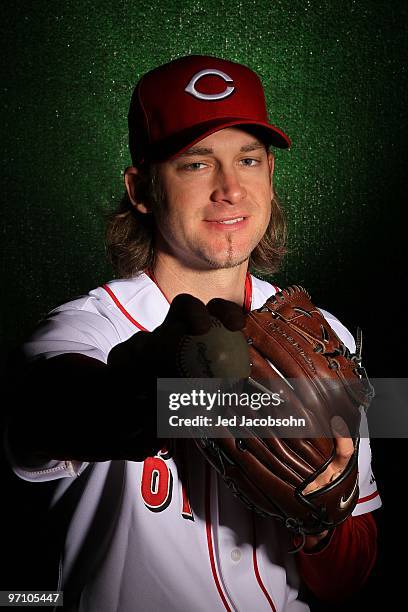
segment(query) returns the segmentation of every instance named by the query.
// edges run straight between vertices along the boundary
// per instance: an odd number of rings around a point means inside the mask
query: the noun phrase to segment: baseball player
[[[270,610],[292,612],[309,610],[298,594],[303,581],[318,597],[331,601],[360,587],[371,571],[376,555],[376,528],[371,512],[381,505],[372,472],[369,440],[362,437],[359,449],[359,500],[351,516],[337,528],[307,537],[303,550],[291,555],[292,535],[281,523],[255,514],[231,493],[191,440],[165,441],[156,438],[154,387],[156,376],[172,376],[173,346],[181,334],[201,334],[208,330],[211,314],[233,331],[243,327],[243,313],[259,308],[279,289],[249,273],[250,266],[271,275],[276,270],[284,252],[284,221],[273,187],[274,157],[269,147],[288,148],[290,139],[268,120],[260,77],[244,65],[209,56],[186,56],[159,67],[143,76],[134,90],[129,112],[129,141],[133,165],[125,170],[126,194],[108,227],[108,247],[119,278],[53,310],[24,345],[30,394],[41,396],[42,411],[29,411],[10,422],[7,440],[7,453],[16,475],[31,482],[58,481],[49,515],[65,516],[65,542],[60,552],[59,589],[64,590],[65,610],[120,612],[168,610]],[[347,437],[338,437],[334,460],[315,486],[321,486],[343,471],[352,451]],[[355,349],[354,338],[332,314],[322,311],[332,328],[352,353]]]

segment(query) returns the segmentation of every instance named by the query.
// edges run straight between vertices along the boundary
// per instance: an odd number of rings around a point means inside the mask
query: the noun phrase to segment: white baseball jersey
[[[201,455],[192,441],[176,442],[176,451],[163,452],[142,462],[126,461],[109,461],[90,464],[76,461],[54,461],[39,467],[18,466],[9,448],[9,457],[16,475],[31,482],[60,479],[52,503],[53,508],[73,505],[64,547],[61,553],[61,579],[59,587],[64,590],[65,610],[109,612],[154,612],[158,610],[207,612],[219,610],[299,612],[309,610],[308,606],[297,599],[299,585],[294,556],[287,553],[292,544],[290,534],[277,521],[256,516],[235,497]],[[160,289],[150,277],[143,273],[134,279],[113,281],[53,310],[24,347],[27,356],[48,358],[65,353],[81,353],[105,362],[111,349],[141,329],[151,331],[163,322],[170,306]],[[381,505],[371,470],[370,440],[362,437],[359,458],[359,476],[360,498],[353,514],[358,515],[374,510]],[[259,308],[276,289],[268,283],[247,275],[246,302],[252,309]],[[323,311],[325,317],[350,350],[354,351],[354,341],[351,335],[335,317]]]

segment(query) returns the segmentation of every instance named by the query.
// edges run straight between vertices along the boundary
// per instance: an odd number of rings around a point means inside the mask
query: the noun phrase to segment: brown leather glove
[[[247,315],[244,333],[248,341],[251,363],[250,384],[257,385],[255,389],[279,393],[284,402],[277,407],[263,410],[262,417],[292,416],[305,419],[307,435],[290,438],[290,429],[267,427],[260,432],[249,425],[240,439],[225,427],[225,437],[214,439],[202,438],[197,440],[200,449],[232,489],[248,506],[264,515],[281,519],[288,528],[301,535],[320,533],[339,524],[350,515],[358,499],[358,461],[360,406],[367,408],[373,396],[373,390],[360,363],[360,354],[350,354],[303,288],[293,285],[268,299],[263,307]],[[310,493],[303,492],[331,463],[335,455],[335,444],[331,424],[334,416],[342,419],[354,443],[354,451],[346,467],[341,474],[326,485]]]

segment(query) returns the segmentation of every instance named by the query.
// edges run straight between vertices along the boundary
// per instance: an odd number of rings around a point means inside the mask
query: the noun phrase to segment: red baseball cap
[[[132,97],[128,116],[130,152],[134,166],[139,166],[148,161],[164,161],[175,157],[203,138],[223,128],[235,126],[246,126],[260,136],[266,143],[282,148],[288,148],[291,144],[290,140],[282,130],[269,123],[262,84],[257,74],[247,67],[238,63],[210,56],[191,55],[182,57],[156,68],[143,75],[135,87]]]

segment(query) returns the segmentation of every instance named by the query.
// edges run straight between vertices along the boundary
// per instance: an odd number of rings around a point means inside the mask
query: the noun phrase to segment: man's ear
[[[129,198],[134,208],[139,212],[146,214],[152,212],[148,204],[142,196],[144,190],[141,188],[144,181],[138,168],[131,166],[126,168],[124,175],[124,181]]]
[[[268,151],[268,166],[269,164],[271,182],[272,182],[274,170],[275,158],[272,152],[270,151]]]

